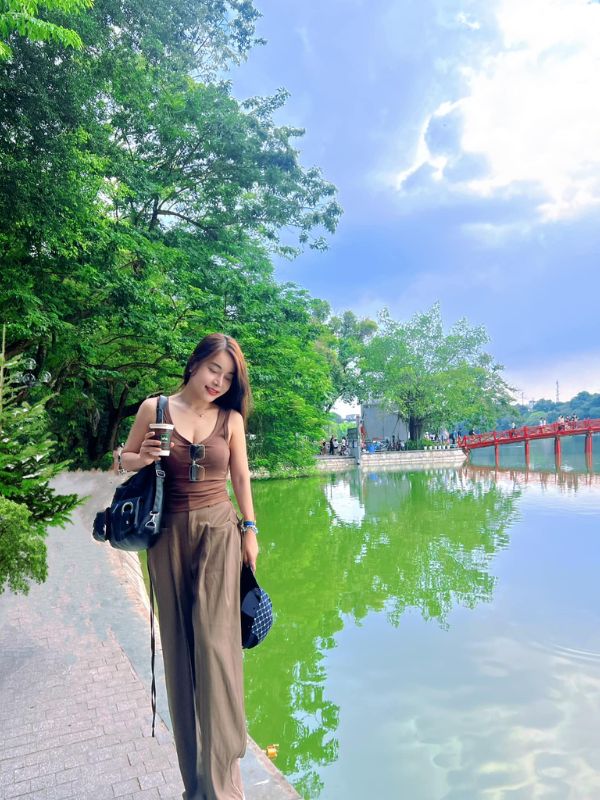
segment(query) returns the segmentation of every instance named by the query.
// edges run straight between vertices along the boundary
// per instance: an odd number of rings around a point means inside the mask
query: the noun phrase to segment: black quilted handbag
[[[272,626],[273,620],[272,603],[266,591],[259,586],[251,568],[244,564],[241,571],[240,582],[241,617],[241,626],[242,648],[249,649],[255,647],[265,638]]]
[[[96,514],[93,526],[93,538],[101,542],[108,541],[114,548],[132,551],[138,551],[151,548],[158,540],[162,513],[165,475],[161,460],[146,466],[127,480],[116,489],[110,507]],[[157,400],[157,409],[156,422],[163,422],[167,398],[161,395]]]

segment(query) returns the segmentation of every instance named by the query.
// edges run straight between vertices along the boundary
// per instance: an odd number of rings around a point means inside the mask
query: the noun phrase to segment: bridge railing
[[[600,432],[600,419],[586,419],[581,420],[558,422],[543,425],[525,426],[499,431],[495,431],[458,437],[458,443],[461,448],[468,449],[527,441],[532,439],[549,438],[553,436],[576,435]]]

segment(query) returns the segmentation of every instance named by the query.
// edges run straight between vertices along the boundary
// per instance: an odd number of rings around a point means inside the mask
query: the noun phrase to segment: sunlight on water
[[[596,579],[600,553],[597,518],[600,511],[600,475],[538,466],[535,470],[474,466],[444,471],[360,474],[356,471],[310,479],[255,483],[255,494],[262,535],[259,575],[272,597],[277,614],[275,626],[264,645],[246,654],[247,713],[251,735],[262,745],[280,743],[277,765],[309,800],[397,800],[475,800],[479,798],[600,798],[600,582]]]

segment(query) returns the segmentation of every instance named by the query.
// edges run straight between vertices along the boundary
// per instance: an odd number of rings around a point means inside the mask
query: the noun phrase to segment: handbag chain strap
[[[149,571],[150,619],[151,641],[151,671],[152,675],[151,684],[151,696],[152,718],[152,737],[155,737],[156,703],[155,659],[155,635],[154,594],[152,578]]]
[[[156,417],[156,423],[164,423],[164,413],[166,408],[168,397],[161,395],[157,398]],[[164,479],[165,475],[163,462],[162,458],[155,462],[156,475],[158,480]]]
[[[163,482],[166,474],[164,468],[163,460],[162,458],[154,463],[157,481],[157,490],[155,494],[155,501],[153,510],[153,514],[158,514],[162,505]],[[164,422],[164,414],[167,403],[167,397],[161,394],[157,399],[156,418],[156,422],[160,423]]]
[[[148,569],[149,579],[150,619],[151,647],[151,696],[152,718],[152,737],[155,737],[156,703],[155,657],[156,648],[155,641],[154,589],[150,571]],[[158,513],[162,502],[163,484],[165,474],[161,457],[155,464],[157,487],[155,494],[155,506],[152,513]],[[167,396],[160,395],[157,401],[156,422],[160,423],[164,421],[164,413],[167,402]]]

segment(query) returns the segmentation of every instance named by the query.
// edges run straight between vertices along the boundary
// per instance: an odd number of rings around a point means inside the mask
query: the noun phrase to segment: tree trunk
[[[125,406],[131,387],[125,384],[121,392],[117,405],[114,404],[114,386],[111,384],[109,392],[110,394],[110,403],[107,412],[106,428],[103,435],[101,448],[102,452],[98,453],[98,458],[113,451],[117,445],[117,436],[119,432],[119,426],[123,418],[128,416],[125,412]]]
[[[410,416],[409,419],[409,431],[411,440],[416,441],[422,437],[423,421],[424,420]]]
[[[103,441],[103,445],[102,449],[104,453],[111,452],[115,449],[119,425],[121,420],[119,416],[112,413],[109,418]],[[98,457],[104,454],[101,452]]]
[[[120,395],[117,408],[111,407],[109,410],[109,416],[104,439],[104,448],[105,452],[111,452],[116,447],[117,441],[117,436],[120,423],[124,416],[124,412],[126,401],[129,395],[130,387],[126,385],[123,389]]]
[[[86,433],[86,448],[88,457],[91,462],[94,463],[98,460],[100,456],[99,439],[98,435],[93,433],[91,424],[86,423],[85,429]]]

